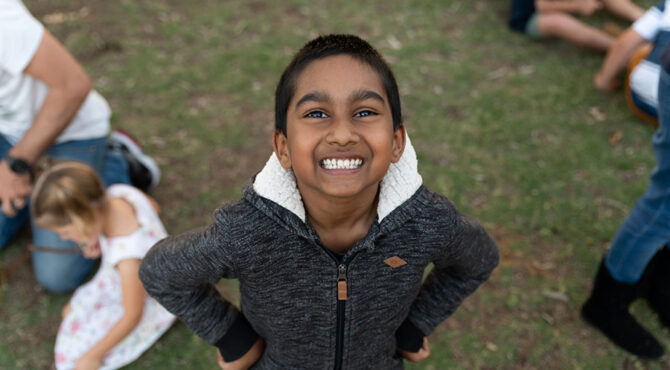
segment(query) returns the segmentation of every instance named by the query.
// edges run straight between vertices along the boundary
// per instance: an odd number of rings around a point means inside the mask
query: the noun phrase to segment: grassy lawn
[[[154,0],[136,1],[30,0],[25,3],[82,63],[114,111],[113,125],[135,134],[163,168],[163,180],[153,194],[163,208],[162,218],[171,234],[210,223],[212,211],[222,202],[239,197],[241,187],[263,164],[271,152],[270,137],[273,127],[273,92],[281,71],[295,51],[310,38],[322,33],[355,33],[369,40],[392,64],[401,92],[406,125],[419,156],[419,165],[425,184],[451,198],[461,210],[483,223],[499,244],[502,260],[491,278],[431,335],[432,357],[410,369],[545,368],[556,369],[669,368],[670,360],[642,363],[617,348],[579,319],[579,308],[588,295],[596,268],[616,229],[645,188],[654,162],[649,141],[654,129],[638,120],[627,110],[622,92],[603,96],[592,87],[591,80],[603,57],[560,42],[537,43],[506,29],[507,1],[477,0],[410,1],[390,0],[384,2],[295,0],[272,3],[260,1],[197,1]],[[47,294],[36,285],[29,263],[23,263],[0,288],[0,369],[50,369],[53,343],[66,296]],[[179,322],[129,369],[215,369],[214,351]],[[633,305],[633,313],[670,349],[670,336],[643,301]],[[28,230],[0,253],[0,262],[6,264],[20,256],[29,240]],[[236,301],[236,287],[232,284],[223,288]],[[593,23],[609,21],[607,16],[597,16]]]

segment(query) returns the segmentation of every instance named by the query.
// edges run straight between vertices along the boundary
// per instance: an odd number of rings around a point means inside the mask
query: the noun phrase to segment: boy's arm
[[[455,225],[456,229],[452,242],[442,250],[445,252],[434,261],[434,267],[425,281],[417,298],[412,305],[406,322],[428,336],[437,325],[453,313],[465,298],[475,291],[480,284],[487,280],[493,269],[497,266],[499,259],[497,245],[478,223],[461,214]]]
[[[574,13],[584,15],[590,15],[604,6],[600,1],[594,0],[535,0],[535,6],[536,10],[541,13],[558,12]]]
[[[207,228],[169,237],[156,244],[143,259],[140,269],[140,278],[148,294],[153,297],[169,311],[183,320],[190,329],[209,343],[218,347],[225,361],[230,362],[239,358],[249,350],[259,337],[246,319],[234,306],[220,296],[213,285],[222,277],[231,278],[236,277],[231,258],[231,243],[221,223],[225,223],[223,212],[219,211],[216,216],[217,220],[213,225]]]
[[[618,38],[617,38],[608,51],[601,68],[598,73],[594,76],[594,83],[596,88],[601,91],[606,92],[614,91],[618,87],[617,76],[621,71],[625,69],[629,61],[638,48],[645,44],[648,41],[633,28],[629,28]]]

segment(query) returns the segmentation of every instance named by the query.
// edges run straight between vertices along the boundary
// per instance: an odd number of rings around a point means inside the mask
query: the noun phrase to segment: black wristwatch
[[[32,174],[32,166],[26,160],[19,158],[13,157],[7,153],[4,158],[10,170],[14,173],[18,175],[22,175],[23,174],[28,173]]]

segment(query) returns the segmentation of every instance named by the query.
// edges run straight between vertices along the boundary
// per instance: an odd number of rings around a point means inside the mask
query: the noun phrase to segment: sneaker
[[[128,163],[129,173],[132,185],[146,192],[158,185],[160,178],[160,169],[154,160],[142,152],[141,146],[137,140],[128,133],[119,129],[113,129],[109,137],[109,141],[108,145],[112,148],[120,150],[124,157]]]

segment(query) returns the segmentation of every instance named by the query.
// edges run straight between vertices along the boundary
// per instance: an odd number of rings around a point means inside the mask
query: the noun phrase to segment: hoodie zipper
[[[337,266],[337,306],[336,313],[337,317],[336,326],[336,344],[335,370],[340,370],[342,366],[342,358],[343,354],[345,307],[345,305],[347,298],[347,264],[342,263]]]
[[[335,340],[335,370],[340,370],[342,367],[342,351],[344,347],[344,307],[347,301],[347,265],[342,263],[337,266],[337,320]]]
[[[356,256],[357,252],[353,254],[345,261],[344,258],[340,260],[331,252],[326,247],[322,246],[324,250],[333,260],[337,265],[337,295],[336,318],[336,338],[335,361],[334,370],[341,370],[343,361],[344,334],[345,314],[345,305],[348,297],[347,274],[348,266]]]

